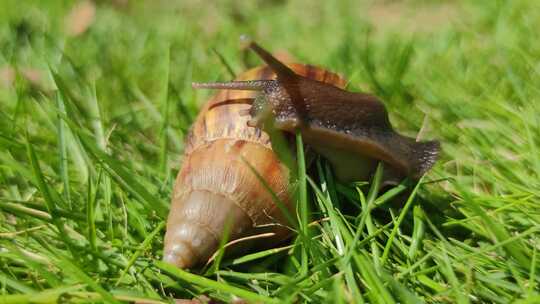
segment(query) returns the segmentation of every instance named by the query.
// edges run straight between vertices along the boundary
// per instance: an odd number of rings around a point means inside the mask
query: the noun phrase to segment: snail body
[[[436,161],[440,150],[439,141],[418,142],[414,139],[398,134],[391,126],[385,105],[374,96],[362,93],[350,92],[335,86],[299,75],[254,42],[248,42],[249,47],[259,55],[272,69],[278,76],[273,80],[264,80],[238,81],[218,83],[193,83],[194,88],[213,88],[256,91],[261,92],[254,99],[250,112],[252,119],[247,123],[260,128],[275,128],[287,132],[300,132],[305,143],[312,147],[331,162],[339,179],[346,181],[364,179],[372,172],[378,161],[382,161],[392,174],[418,179],[431,168]]]
[[[232,241],[249,236],[265,233],[268,237],[263,239],[263,243],[267,245],[274,244],[287,238],[290,234],[284,214],[253,170],[264,179],[267,185],[290,212],[294,213],[294,206],[289,187],[289,170],[280,160],[272,148],[268,134],[259,128],[251,127],[247,124],[253,117],[243,114],[251,109],[251,103],[257,92],[225,90],[220,91],[206,103],[191,128],[187,138],[183,163],[175,182],[164,242],[164,260],[181,268],[189,268],[207,261],[218,248],[224,235],[224,231],[228,231],[228,240]],[[344,87],[345,81],[334,74],[312,66],[291,63],[290,68],[300,75],[333,85]],[[260,79],[269,80],[275,78],[275,73],[268,67],[264,66],[247,71],[238,77],[236,81],[246,81],[252,79]],[[253,241],[242,242],[243,248],[255,245]]]

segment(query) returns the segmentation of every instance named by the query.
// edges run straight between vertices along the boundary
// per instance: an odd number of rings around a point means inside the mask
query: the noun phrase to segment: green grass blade
[[[399,216],[394,225],[384,249],[383,254],[381,258],[381,266],[384,266],[389,256],[390,249],[396,235],[398,231],[399,227],[413,202],[417,191],[422,182],[423,178],[421,178],[413,190],[403,208],[401,211]]]
[[[132,265],[134,264],[137,259],[148,247],[155,239],[156,235],[165,227],[166,223],[167,222],[162,222],[158,224],[158,225],[145,239],[137,249],[131,257],[126,266],[122,271],[120,275],[115,284],[115,286],[119,286],[118,285],[129,270]]]
[[[250,291],[219,282],[208,279],[182,270],[170,264],[161,261],[157,261],[153,263],[155,266],[176,278],[204,287],[211,288],[215,290],[223,292],[232,294],[249,301],[268,303],[280,303],[277,299],[268,298],[268,297],[257,294]]]
[[[63,188],[65,199],[68,204],[69,209],[71,209],[71,205],[70,182],[68,170],[69,170],[68,163],[68,155],[67,155],[65,122],[58,115],[57,122],[58,144],[59,159],[61,176],[63,182],[64,190]],[[62,95],[58,90],[56,96],[56,101],[58,109],[60,113],[66,114],[66,112]]]
[[[309,231],[308,222],[309,224],[309,209],[307,197],[307,186],[306,167],[304,153],[304,148],[301,135],[298,131],[296,135],[297,163],[298,173],[298,206],[297,208],[298,212],[300,237],[304,246],[301,247],[301,267],[300,274],[306,274],[308,270],[308,254],[307,250],[310,248]]]
[[[75,264],[66,258],[62,256],[57,256],[58,261],[58,265],[64,268],[72,277],[72,278],[85,284],[92,289],[100,294],[107,302],[112,303],[119,303],[112,295],[112,294],[107,291],[90,277],[82,270]]]
[[[168,152],[168,140],[169,118],[169,98],[168,93],[170,62],[170,47],[168,44],[165,48],[165,51],[163,55],[163,62],[164,68],[162,68],[162,77],[163,77],[161,90],[160,99],[162,105],[161,114],[162,119],[160,129],[161,129],[160,144],[159,172],[165,175],[167,170]]]

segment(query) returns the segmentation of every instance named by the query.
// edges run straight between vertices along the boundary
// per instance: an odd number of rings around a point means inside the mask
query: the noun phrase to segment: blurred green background
[[[8,303],[68,301],[72,302],[152,299],[157,302],[203,294],[229,302],[237,295],[248,300],[302,302],[350,302],[531,303],[539,302],[537,261],[540,193],[540,123],[539,118],[540,2],[535,0],[453,1],[402,0],[389,1],[22,1],[4,0],[0,2],[0,295],[0,302]],[[384,204],[384,196],[372,212],[354,206],[366,203],[367,188],[339,184],[340,204],[349,206],[345,217],[339,213],[339,201],[311,197],[314,219],[335,217],[314,229],[319,237],[307,245],[295,240],[292,251],[266,252],[240,260],[228,260],[191,278],[187,272],[175,272],[155,262],[161,258],[163,227],[174,179],[180,166],[185,134],[201,106],[212,92],[191,90],[191,81],[231,80],[225,61],[236,74],[261,63],[257,57],[240,49],[238,37],[246,33],[271,51],[286,54],[298,62],[315,64],[339,73],[349,80],[348,89],[376,94],[386,103],[393,126],[403,134],[441,140],[444,154],[414,196],[400,204]],[[295,254],[302,245],[311,249],[301,268]],[[339,238],[354,253],[347,261],[338,250]],[[361,218],[366,219],[366,228],[356,226]],[[360,243],[346,237],[358,235]],[[241,295],[231,285],[249,293]],[[324,178],[315,182],[322,187]]]

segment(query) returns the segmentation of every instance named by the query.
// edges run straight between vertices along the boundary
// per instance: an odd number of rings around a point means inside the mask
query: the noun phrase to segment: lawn
[[[494,1],[429,1],[425,0],[381,1],[217,1],[95,1],[96,4],[68,1],[24,1],[4,0],[0,2],[0,303],[112,302],[137,301],[160,303],[202,295],[227,302],[242,299],[252,302],[389,303],[540,303],[540,257],[540,118],[540,2],[535,0]],[[299,196],[300,212],[309,211],[307,221],[301,221],[298,237],[274,250],[252,251],[242,256],[217,259],[207,267],[183,271],[161,262],[165,224],[174,180],[181,165],[186,134],[199,109],[213,92],[192,90],[191,81],[221,81],[261,63],[257,57],[240,49],[237,38],[246,33],[271,51],[285,53],[299,62],[315,64],[339,73],[349,80],[348,90],[373,93],[385,101],[393,126],[403,134],[441,140],[443,152],[436,166],[416,184],[408,180],[381,193],[378,178],[353,184],[335,183],[327,163],[319,157],[309,163],[306,180],[301,165],[297,189],[307,191],[307,197]]]

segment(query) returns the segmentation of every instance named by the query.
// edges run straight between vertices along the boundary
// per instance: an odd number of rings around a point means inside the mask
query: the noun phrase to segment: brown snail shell
[[[246,162],[252,166],[265,180],[268,185],[289,210],[295,211],[289,189],[289,170],[278,158],[271,146],[268,134],[258,128],[248,126],[248,121],[253,118],[244,114],[252,107],[248,101],[258,93],[246,91],[220,90],[202,109],[188,135],[182,166],[175,183],[164,243],[164,260],[181,268],[189,268],[206,261],[218,248],[226,227],[230,227],[228,240],[233,240],[265,232],[274,232],[272,237],[264,239],[264,244],[274,244],[287,238],[290,234],[285,218],[269,193]],[[287,65],[299,75],[343,88],[346,81],[335,74],[313,66],[298,64]],[[270,68],[264,66],[249,70],[238,77],[237,80],[274,79],[275,75]]]

